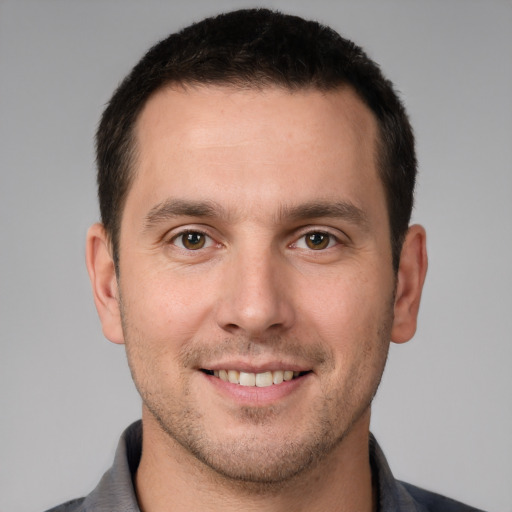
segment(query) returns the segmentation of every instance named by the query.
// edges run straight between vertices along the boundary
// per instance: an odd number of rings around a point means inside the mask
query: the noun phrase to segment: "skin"
[[[427,264],[424,229],[412,225],[405,240],[398,274],[393,273],[388,219],[383,187],[376,167],[376,123],[372,114],[349,87],[326,93],[311,90],[293,93],[276,88],[249,92],[219,87],[165,88],[150,98],[138,120],[136,177],[128,194],[121,225],[119,277],[115,273],[108,237],[99,223],[88,231],[87,261],[97,307],[106,337],[116,343],[125,343],[132,375],[143,400],[143,453],[136,479],[138,499],[143,511],[232,509],[304,510],[371,510],[376,506],[368,460],[369,407],[383,372],[390,341],[405,342],[413,336]],[[240,369],[250,372],[290,369],[306,373],[295,381],[268,388],[247,388],[221,381],[201,370]],[[192,246],[183,235],[191,234]]]

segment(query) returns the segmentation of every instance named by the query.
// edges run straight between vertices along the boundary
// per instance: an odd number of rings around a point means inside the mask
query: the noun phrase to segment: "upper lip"
[[[258,363],[240,360],[227,360],[213,363],[206,363],[200,366],[200,369],[211,370],[236,370],[248,373],[262,373],[270,371],[286,370],[302,372],[311,371],[312,367],[304,364],[282,361],[273,361]]]

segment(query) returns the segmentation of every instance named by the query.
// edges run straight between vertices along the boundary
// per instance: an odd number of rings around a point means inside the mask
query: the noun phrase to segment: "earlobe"
[[[412,225],[408,231],[402,249],[397,279],[397,283],[394,307],[394,317],[391,335],[391,340],[396,343],[403,343],[410,340],[416,331],[417,319],[422,291],[427,269],[426,233],[423,227],[418,225]]]
[[[86,247],[86,263],[91,283],[95,303],[105,337],[114,343],[124,344],[119,301],[117,279],[109,239],[102,224],[97,223],[90,227],[87,234]]]

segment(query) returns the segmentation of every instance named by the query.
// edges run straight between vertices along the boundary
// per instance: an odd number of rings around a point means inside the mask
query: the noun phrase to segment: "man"
[[[390,341],[403,344],[413,336],[427,264],[425,234],[421,226],[409,226],[416,170],[413,134],[404,110],[391,85],[361,49],[320,24],[265,10],[234,12],[206,20],[169,37],[150,50],[118,88],[103,115],[97,136],[98,183],[102,223],[90,227],[87,240],[87,265],[104,334],[112,342],[125,344],[132,375],[143,401],[142,422],[130,426],[121,439],[114,465],[91,494],[53,510],[113,511],[248,510],[447,511],[475,509],[395,480],[379,447],[369,433],[370,407],[384,368]]]

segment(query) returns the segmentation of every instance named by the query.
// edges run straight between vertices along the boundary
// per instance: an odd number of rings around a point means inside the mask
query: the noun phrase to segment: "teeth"
[[[279,384],[283,382],[284,378],[283,379],[284,372],[279,370],[280,371],[277,371],[273,372],[273,383],[275,384]]]
[[[240,372],[240,385],[245,386],[254,386],[256,383],[256,374],[252,373]]]
[[[258,387],[264,387],[271,386],[273,383],[273,377],[271,372],[270,371],[268,372],[260,373],[256,374],[255,380],[257,388]]]
[[[283,377],[285,381],[288,381],[293,379],[293,371],[284,371],[284,377]]]
[[[247,386],[266,387],[280,384],[284,381],[289,381],[299,376],[300,372],[296,371],[284,370],[269,371],[260,373],[250,373],[234,370],[214,370],[212,374],[225,382]]]
[[[236,384],[240,383],[240,374],[238,371],[234,370],[229,370],[228,373],[228,379],[230,383],[234,383]]]

